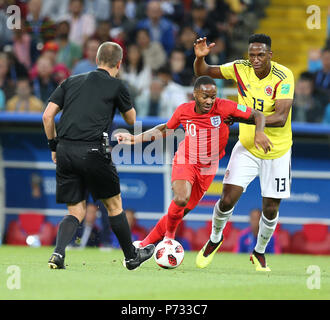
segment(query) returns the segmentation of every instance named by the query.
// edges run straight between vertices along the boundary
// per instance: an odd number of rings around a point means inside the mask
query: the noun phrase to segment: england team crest
[[[220,116],[215,116],[210,118],[211,124],[215,127],[219,127],[220,123],[221,125],[221,120]]]

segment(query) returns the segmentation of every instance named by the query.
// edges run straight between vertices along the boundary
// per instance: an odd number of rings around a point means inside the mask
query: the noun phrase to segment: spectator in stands
[[[164,89],[164,84],[162,80],[156,77],[152,78],[152,79],[149,87],[145,87],[139,96],[137,96],[135,100],[135,104],[137,116],[141,117],[150,116],[159,116],[160,110],[161,99],[161,95]]]
[[[330,124],[330,102],[329,102],[326,107],[325,110],[324,118],[323,119],[323,123],[326,124]]]
[[[161,7],[161,3],[158,1],[152,0],[147,3],[147,18],[140,21],[137,25],[137,29],[143,28],[148,30],[152,41],[156,41],[161,42],[168,56],[174,47],[175,43],[175,34],[176,32],[174,24],[169,20],[163,17],[163,12]]]
[[[121,41],[128,42],[129,38],[132,42],[135,39],[131,39],[132,32],[133,32],[135,28],[135,24],[126,16],[125,5],[125,1],[123,0],[114,0],[112,1],[110,21],[111,25],[111,30],[110,34],[112,38],[117,39]]]
[[[39,46],[46,42],[54,39],[55,35],[55,23],[48,17],[42,17],[41,12],[42,0],[29,0],[28,5],[28,11],[26,19],[26,31],[30,34],[31,38],[31,58],[33,64],[39,56]]]
[[[79,227],[75,236],[71,244],[71,247],[80,248],[85,248],[86,246],[91,247],[100,247],[100,229],[96,226],[96,221],[98,214],[98,208],[96,204],[92,203],[88,203],[86,207],[86,215],[81,227]]]
[[[104,20],[98,22],[96,30],[93,36],[93,38],[98,39],[101,43],[111,41],[109,42],[114,42],[119,44],[122,47],[123,51],[123,60],[125,60],[127,55],[127,52],[124,40],[117,37],[118,38],[112,38],[110,35],[111,26],[110,21],[106,20]]]
[[[194,43],[197,38],[197,35],[191,25],[186,25],[181,28],[178,39],[178,47],[179,47],[184,51],[186,59],[185,58],[186,62],[185,68],[191,68],[193,65],[195,57],[194,48]]]
[[[31,67],[31,36],[26,32],[25,23],[22,22],[21,28],[13,30],[13,51],[18,61],[21,63],[28,69]]]
[[[78,62],[75,66],[72,71],[72,74],[75,75],[88,72],[91,71],[96,70],[97,67],[96,62],[96,57],[98,48],[101,44],[99,40],[94,38],[91,38],[87,40],[85,47],[86,47],[85,54],[86,58]]]
[[[326,91],[330,98],[330,47],[327,47],[322,50],[321,57],[322,65],[322,69],[321,69],[315,73],[315,86],[317,89],[321,89]]]
[[[12,30],[7,27],[8,16],[6,10],[7,9],[3,0],[1,0],[0,3],[0,49],[1,50],[5,45],[13,43],[12,42],[12,37],[13,39]]]
[[[0,89],[0,111],[4,111],[5,107],[5,101],[6,103],[5,96],[5,95],[2,89]]]
[[[54,65],[49,57],[44,56],[40,56],[37,61],[37,77],[33,81],[33,91],[35,96],[41,100],[46,104],[50,96],[57,86],[58,85],[54,79],[53,72]]]
[[[96,21],[101,21],[108,20],[110,17],[110,1],[108,0],[84,0],[84,13],[88,14],[95,17]]]
[[[63,17],[68,12],[69,4],[69,0],[55,0],[57,1],[51,0],[42,0],[41,16],[43,17],[47,17],[47,16],[54,21],[57,22],[59,18]]]
[[[69,8],[69,0],[43,0],[42,8],[41,13],[42,16],[49,16],[53,21],[57,21],[60,17],[61,18],[68,12]],[[84,13],[94,16],[96,20],[104,20],[109,19],[110,11],[110,0],[84,0]]]
[[[161,79],[164,84],[164,88],[161,94],[161,101],[160,105],[159,116],[165,118],[170,118],[175,110],[179,105],[188,101],[187,95],[183,87],[173,81],[169,65],[162,66],[157,72],[157,77]]]
[[[110,21],[106,20],[102,20],[97,23],[97,25],[93,38],[97,38],[101,43],[110,41],[114,41],[113,40],[110,36],[110,34],[111,26]]]
[[[192,27],[194,31],[198,36],[199,37],[206,37],[211,38],[215,37],[215,36],[217,32],[215,28],[215,23],[212,23],[213,20],[209,19],[209,15],[208,10],[205,3],[201,1],[197,1],[197,2],[193,4],[190,17],[189,16],[188,22]]]
[[[125,9],[125,13],[128,18],[132,20],[134,20],[136,17],[137,4],[135,0],[127,0],[126,3]]]
[[[230,11],[230,7],[226,0],[218,0],[214,2],[214,7],[210,12],[210,19],[214,22],[217,29],[220,34],[223,30],[224,26],[226,23],[227,16],[229,11]]]
[[[167,58],[166,53],[163,47],[160,42],[155,41],[151,41],[149,31],[146,29],[138,29],[136,35],[136,42],[143,56],[145,65],[149,66],[153,71],[158,69],[166,63]]]
[[[69,7],[69,12],[71,13],[63,17],[63,20],[68,20],[70,23],[70,27],[69,40],[74,43],[80,46],[83,46],[86,40],[95,32],[96,26],[95,18],[88,14],[83,13],[84,9],[84,0],[70,0]]]
[[[71,72],[70,71],[65,64],[61,63],[57,63],[56,58],[57,60],[57,55],[59,48],[58,44],[54,41],[50,41],[46,43],[43,47],[41,56],[49,58],[51,61],[53,66],[53,77],[56,82],[59,83],[61,82],[69,76],[70,76]],[[31,80],[34,80],[38,75],[37,66],[37,62],[30,70],[29,75]]]
[[[161,9],[162,7],[164,17],[170,20],[176,24],[176,25],[180,25],[183,21],[185,12],[184,11],[184,6],[183,1],[163,0],[161,0]]]
[[[128,84],[130,93],[133,100],[141,93],[144,87],[149,87],[152,76],[151,68],[144,64],[144,60],[140,50],[136,44],[130,44],[127,49],[127,61],[123,65],[121,77]]]
[[[215,44],[210,53],[206,58],[206,62],[211,65],[221,65],[225,63],[226,63],[227,58],[226,53],[226,46],[225,39],[221,36],[217,36],[209,39],[210,42],[214,42]]]
[[[322,52],[322,50],[318,48],[316,49],[312,48],[314,49],[309,50],[308,57],[308,71],[314,73],[321,69],[322,69],[321,50]]]
[[[59,50],[57,53],[56,62],[65,64],[71,70],[77,62],[81,59],[82,55],[82,50],[80,46],[76,44],[69,40],[70,27],[70,23],[66,20],[62,20],[57,24],[56,35],[56,41],[59,46]]]
[[[261,211],[262,210],[258,209],[251,210],[249,215],[250,219],[250,226],[245,229],[241,231],[234,251],[238,253],[252,253],[257,241],[257,237],[259,229],[259,223],[261,216]],[[266,249],[266,253],[281,253],[280,247],[278,243],[276,237],[275,233],[270,240]]]
[[[15,93],[15,85],[14,81],[10,79],[9,70],[9,59],[7,54],[3,52],[0,52],[0,88],[3,92],[5,96],[5,101],[8,101]]]
[[[300,76],[296,85],[295,91],[295,95],[292,108],[292,120],[299,122],[322,122],[324,113],[327,102],[326,97],[322,95],[318,89],[314,88],[313,74],[307,72],[303,72]]]
[[[194,78],[193,70],[190,66],[190,68],[186,68],[186,63],[184,51],[180,49],[175,49],[171,52],[170,59],[170,68],[172,75],[173,81],[183,86],[191,86]]]
[[[135,210],[131,209],[126,209],[125,211],[128,223],[131,231],[132,237],[132,241],[143,240],[147,235],[147,230],[138,224],[138,223],[135,216]],[[114,234],[112,233],[111,235],[112,239],[111,245],[115,248],[119,248],[120,246],[118,241]]]
[[[37,112],[41,113],[44,109],[44,105],[42,101],[36,97],[32,95],[32,89],[28,78],[22,78],[18,80],[16,86],[16,95],[9,99],[7,103],[6,111],[13,112]]]
[[[13,52],[12,47],[6,51],[6,54],[8,58],[9,66],[8,76],[13,83],[16,83],[17,79],[20,78],[24,77],[28,77],[28,72],[26,68],[23,64],[19,62],[17,58]]]
[[[57,62],[57,55],[59,51],[59,47],[56,42],[47,42],[44,47],[43,50],[43,55],[46,56],[50,57],[54,66],[53,72],[53,76],[56,83],[59,84],[71,75],[71,70],[63,63]]]
[[[145,88],[142,92],[136,99],[136,108],[138,116],[158,116],[164,118],[170,118],[176,108],[181,104],[188,101],[187,95],[185,92],[184,87],[178,84],[173,81],[169,65],[166,65],[157,70],[156,75],[152,80],[150,86]]]

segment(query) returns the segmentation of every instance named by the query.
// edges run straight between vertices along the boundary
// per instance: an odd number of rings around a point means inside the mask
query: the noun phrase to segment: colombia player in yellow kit
[[[255,265],[257,271],[270,271],[264,256],[265,249],[276,227],[278,219],[278,212],[281,199],[290,197],[290,171],[292,136],[291,123],[291,108],[294,91],[294,78],[292,72],[287,68],[277,63],[272,61],[271,38],[263,34],[255,34],[249,37],[248,60],[238,60],[219,66],[208,65],[204,59],[209,53],[214,44],[207,45],[206,38],[199,38],[195,44],[195,54],[194,71],[197,76],[206,75],[216,78],[233,80],[237,83],[238,93],[238,103],[246,105],[262,112],[266,117],[266,125],[265,132],[274,145],[271,151],[266,154],[254,147],[254,127],[243,123],[239,124],[239,140],[233,149],[223,181],[223,190],[221,198],[214,207],[212,222],[212,232],[209,240],[201,250],[196,259],[197,267],[204,268],[211,262],[215,253],[223,241],[222,232],[234,209],[236,203],[251,181],[259,174],[262,199],[262,214],[259,224],[259,232],[256,246],[250,258]]]

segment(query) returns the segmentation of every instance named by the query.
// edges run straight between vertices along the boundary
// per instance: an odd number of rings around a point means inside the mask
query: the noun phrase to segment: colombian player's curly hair
[[[264,34],[254,34],[250,36],[248,42],[249,44],[254,43],[262,43],[266,44],[269,49],[271,49],[271,39],[268,35]]]

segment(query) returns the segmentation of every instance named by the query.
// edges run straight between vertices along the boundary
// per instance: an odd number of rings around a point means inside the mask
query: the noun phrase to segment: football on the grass
[[[157,264],[161,267],[167,269],[172,269],[177,267],[182,263],[184,256],[184,250],[182,246],[178,241],[170,239],[167,239],[160,242],[159,242],[155,249],[154,253],[154,257]]]

